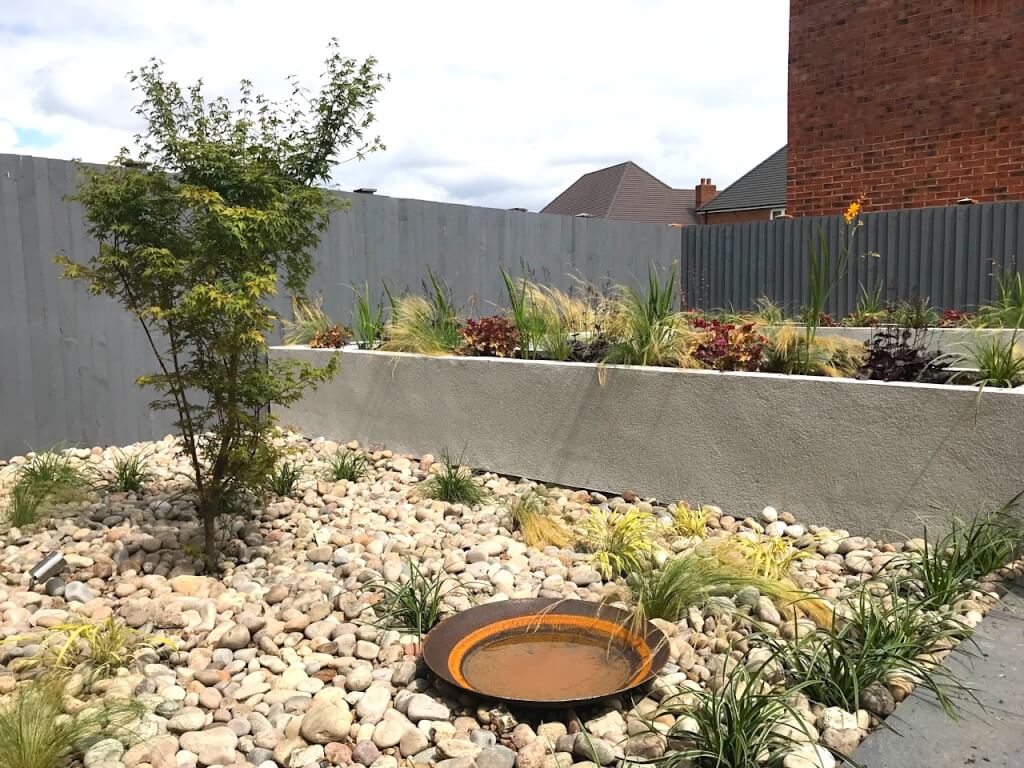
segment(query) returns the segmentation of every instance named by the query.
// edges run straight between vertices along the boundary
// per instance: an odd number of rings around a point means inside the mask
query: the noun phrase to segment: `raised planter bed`
[[[807,521],[866,533],[892,531],[916,534],[922,521],[941,521],[942,511],[972,512],[1005,502],[1021,489],[1024,448],[1024,390],[979,390],[964,386],[886,383],[755,373],[721,373],[710,371],[372,352],[350,349],[343,352],[342,371],[335,380],[278,415],[307,434],[352,439],[418,455],[449,450],[469,465],[558,484],[612,491],[634,490],[641,494],[715,504],[737,517],[755,513],[768,503],[790,511]],[[274,347],[272,357],[327,361],[332,352],[298,347]]]

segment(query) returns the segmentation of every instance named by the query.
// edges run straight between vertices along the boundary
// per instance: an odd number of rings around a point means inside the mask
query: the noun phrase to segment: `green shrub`
[[[63,688],[59,680],[45,678],[22,685],[0,705],[0,764],[5,768],[66,768],[73,757],[82,753],[92,744],[103,738],[129,735],[128,727],[141,714],[141,707],[136,702],[120,701],[105,701],[88,707],[71,715],[65,714],[62,702]]]
[[[463,466],[448,453],[443,453],[440,471],[420,484],[421,489],[427,497],[436,499],[450,503],[471,506],[483,503],[490,497],[486,491],[474,478],[471,470]]]
[[[173,411],[191,469],[197,512],[202,521],[207,562],[217,562],[216,521],[240,499],[259,492],[280,456],[273,442],[276,408],[299,400],[305,390],[331,378],[339,365],[335,356],[324,366],[293,360],[267,360],[267,338],[279,322],[273,301],[281,285],[293,296],[301,296],[314,267],[311,255],[333,212],[349,204],[324,188],[340,152],[361,156],[382,147],[379,138],[363,138],[374,117],[372,110],[384,81],[372,57],[361,62],[341,55],[332,41],[320,92],[308,95],[293,81],[290,98],[277,104],[254,92],[249,81],[242,81],[237,106],[224,97],[208,99],[199,83],[187,88],[167,79],[156,61],[130,76],[142,98],[135,111],[144,127],[136,137],[134,152],[124,148],[108,168],[86,169],[74,200],[82,205],[97,252],[84,265],[59,257],[65,278],[85,281],[92,293],[113,298],[138,319],[156,360],[156,370],[136,380],[158,392],[152,408]]]

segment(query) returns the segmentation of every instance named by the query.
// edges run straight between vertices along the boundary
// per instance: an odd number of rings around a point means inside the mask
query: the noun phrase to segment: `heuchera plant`
[[[756,332],[754,323],[737,324],[697,318],[692,321],[692,327],[701,332],[702,339],[693,352],[693,356],[703,364],[721,371],[759,371],[768,339]]]
[[[950,328],[968,325],[974,318],[973,313],[952,309],[943,311],[940,326],[946,328]]]
[[[491,316],[476,320],[468,319],[459,331],[464,340],[464,346],[461,350],[462,354],[473,356],[504,357],[513,357],[521,339],[515,325],[502,316]]]
[[[312,348],[329,349],[340,349],[352,339],[352,332],[347,328],[337,324],[328,329],[318,331],[308,345]]]

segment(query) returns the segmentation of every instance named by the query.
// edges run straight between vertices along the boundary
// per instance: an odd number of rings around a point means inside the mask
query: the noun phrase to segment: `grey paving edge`
[[[989,768],[1021,768],[1024,764],[1024,583],[1018,582],[980,625],[975,636],[977,647],[972,649],[973,657],[958,651],[950,656],[950,667],[974,690],[982,706],[963,696],[958,697],[959,720],[953,721],[946,717],[931,695],[925,692],[914,694],[902,704],[888,721],[895,731],[882,729],[870,735],[852,757],[866,768],[960,768],[974,765]]]

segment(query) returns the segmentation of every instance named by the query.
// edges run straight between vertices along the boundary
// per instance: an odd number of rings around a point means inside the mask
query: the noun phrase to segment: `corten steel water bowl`
[[[454,685],[481,696],[536,707],[570,707],[627,691],[651,678],[668,660],[668,644],[662,632],[648,623],[637,634],[632,627],[632,614],[622,609],[585,601],[536,598],[504,601],[478,606],[445,619],[428,634],[423,645],[424,660],[435,674]]]

